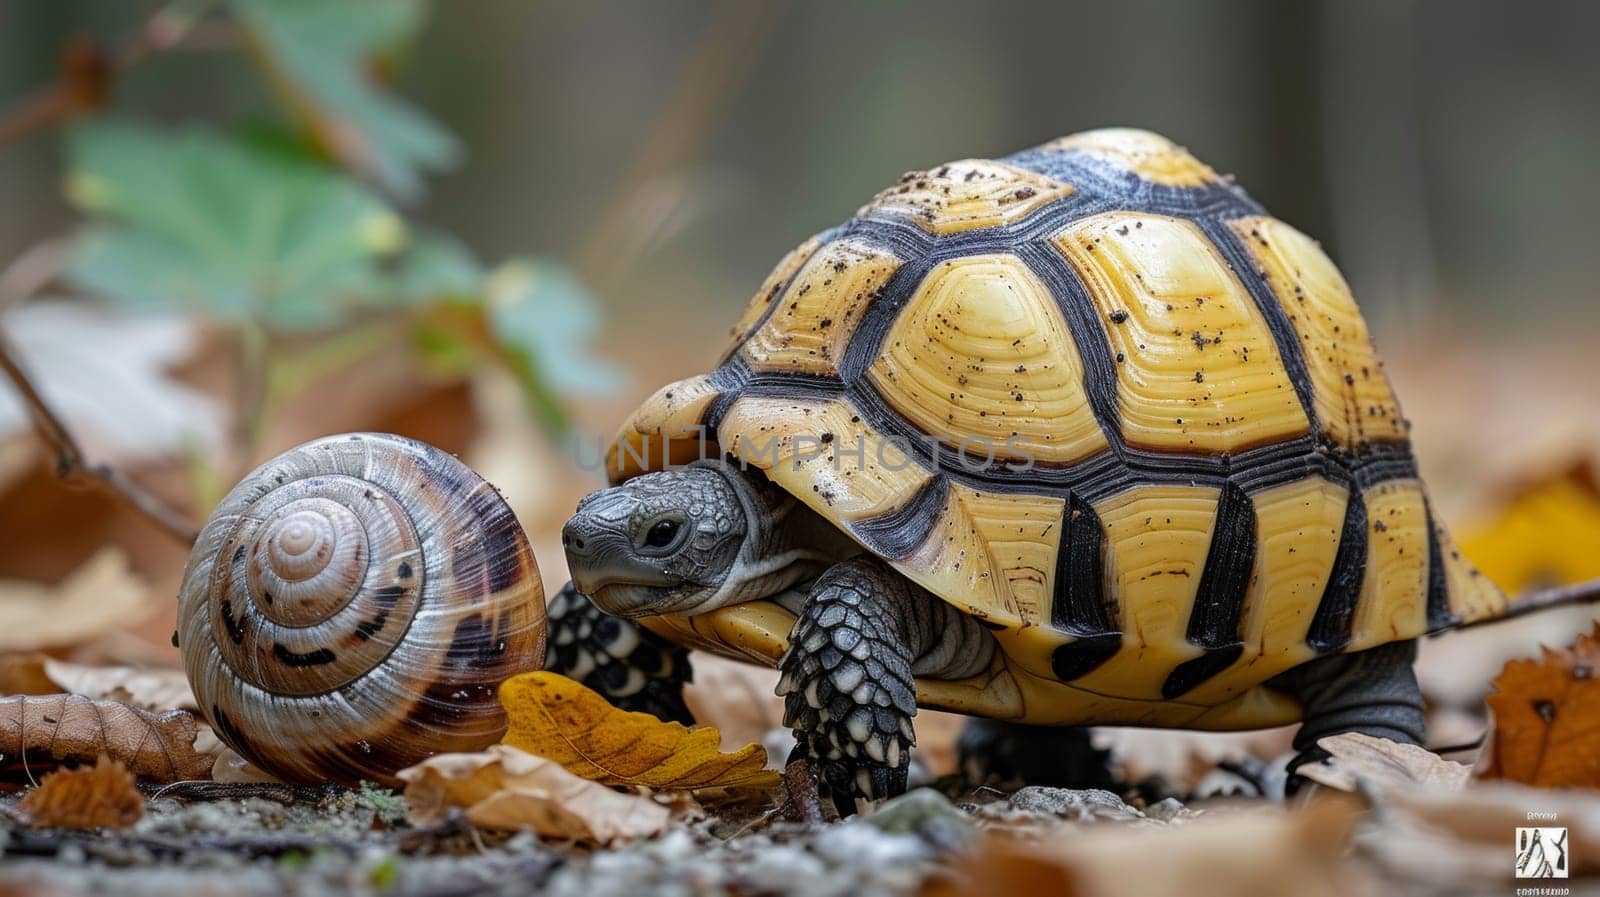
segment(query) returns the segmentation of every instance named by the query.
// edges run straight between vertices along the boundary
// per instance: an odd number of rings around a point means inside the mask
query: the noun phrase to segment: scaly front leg
[[[785,697],[785,723],[794,729],[797,747],[789,760],[807,759],[814,765],[841,816],[853,814],[857,797],[876,801],[905,792],[916,710],[916,677],[960,679],[988,669],[995,650],[994,640],[975,621],[903,577],[879,559],[868,557],[835,565],[816,580],[791,634],[789,648],[780,662],[779,694]]]

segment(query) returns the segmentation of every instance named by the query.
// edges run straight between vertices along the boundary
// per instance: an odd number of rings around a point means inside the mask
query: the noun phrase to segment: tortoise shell
[[[1150,132],[1118,129],[1080,133],[998,160],[964,160],[908,174],[842,225],[810,239],[780,262],[744,312],[716,369],[657,391],[623,426],[608,462],[613,481],[717,451],[743,459],[926,589],[987,624],[1004,648],[990,673],[965,682],[919,682],[921,704],[1041,724],[1104,723],[1237,728],[1294,722],[1299,705],[1264,682],[1326,653],[1352,652],[1505,613],[1506,598],[1461,557],[1431,511],[1408,440],[1408,428],[1346,281],[1315,241],[1282,222],[1182,148]],[[694,617],[645,620],[654,630],[703,649],[774,664],[794,618],[761,601]]]

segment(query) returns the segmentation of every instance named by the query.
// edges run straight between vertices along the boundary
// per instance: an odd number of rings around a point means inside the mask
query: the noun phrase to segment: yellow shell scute
[[[1163,186],[1184,187],[1197,187],[1216,182],[1218,177],[1215,171],[1169,139],[1149,131],[1131,128],[1106,128],[1081,133],[1061,138],[1044,145],[1043,149],[1070,150],[1081,152],[1131,172],[1143,179]]]
[[[813,236],[785,255],[769,274],[749,302],[740,318],[730,330],[730,339],[722,354],[724,358],[736,350],[779,299],[796,272],[815,252],[821,244],[821,237]]]
[[[826,518],[841,523],[885,514],[907,503],[929,480],[930,474],[887,439],[873,430],[847,402],[835,400],[812,400],[781,397],[743,396],[730,407],[720,427],[723,449],[742,463],[760,471]]]
[[[1464,556],[1445,527],[1436,520],[1435,528],[1440,550],[1440,561],[1445,569],[1451,612],[1465,623],[1496,618],[1504,615],[1508,605],[1508,597],[1491,579],[1480,572],[1473,563]]]
[[[1313,389],[1315,412],[1324,433],[1353,450],[1371,441],[1402,441],[1408,433],[1398,403],[1353,296],[1342,275],[1316,242],[1283,222],[1267,217],[1249,217],[1229,223],[1260,267],[1299,338]]]
[[[1315,652],[1305,641],[1330,578],[1339,547],[1349,494],[1346,488],[1321,477],[1313,476],[1257,492],[1252,498],[1256,532],[1252,575],[1238,629],[1245,651],[1235,666],[1250,665],[1251,674],[1246,681],[1236,676],[1218,675],[1185,695],[1185,700],[1219,704],[1253,681],[1265,679],[1314,658]]]
[[[1137,212],[1109,212],[1076,221],[1052,241],[1080,275],[1109,338],[1116,363],[1118,401],[1124,437],[1130,445],[1168,452],[1233,452],[1306,434],[1310,425],[1268,325],[1255,302],[1209,240],[1191,221]]]
[[[1157,700],[1168,674],[1181,663],[1199,656],[1203,651],[1187,640],[1187,629],[1211,543],[1220,491],[1209,486],[1163,485],[1138,486],[1094,506],[1105,530],[1106,587],[1117,610],[1125,645],[1139,646],[1137,650],[1124,650],[1073,683],[1094,691],[1129,698]]]
[[[605,472],[610,482],[617,483],[646,472],[689,463],[700,458],[715,457],[714,434],[708,434],[701,424],[708,408],[719,392],[708,376],[702,375],[675,382],[658,390],[627,418],[608,447],[605,459]]]
[[[981,491],[962,484],[950,484],[946,503],[932,534],[914,554],[903,561],[901,568],[920,584],[971,614],[1007,627],[1046,624],[1050,617],[1057,551],[1064,500],[1053,496]]]
[[[1348,651],[1355,651],[1397,640],[1415,637],[1427,632],[1427,606],[1429,563],[1429,523],[1421,481],[1413,479],[1385,481],[1362,492],[1366,506],[1368,551],[1364,581],[1356,612]]]
[[[998,227],[1018,220],[1046,205],[1072,193],[1074,188],[1027,170],[996,161],[970,159],[950,163],[925,171],[907,172],[898,184],[883,191],[859,211],[858,215],[889,215],[906,217],[930,233],[945,235],[981,228]]]
[[[944,434],[947,448],[964,449],[977,457],[1065,464],[1107,449],[1107,440],[1092,412],[1084,386],[1084,364],[1060,310],[1045,284],[1015,254],[973,255],[937,265],[922,282],[887,335],[879,356],[868,375],[889,404],[925,434]]]
[[[795,371],[816,374],[837,374],[840,360],[862,314],[902,262],[891,253],[856,240],[838,240],[822,247],[800,268],[763,323],[757,327],[739,350],[754,369]]]

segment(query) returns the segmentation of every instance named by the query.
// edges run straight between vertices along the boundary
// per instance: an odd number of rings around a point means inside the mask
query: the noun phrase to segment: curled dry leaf
[[[0,695],[46,695],[68,693],[99,700],[114,700],[147,710],[160,711],[176,709],[198,710],[184,672],[176,669],[149,669],[127,666],[93,666],[60,661],[41,654],[33,654],[0,659]]]
[[[56,586],[11,580],[0,582],[0,652],[17,652],[80,644],[132,626],[155,610],[147,585],[133,572],[126,554],[116,548],[102,549]]]
[[[641,795],[621,793],[569,772],[556,762],[504,745],[495,745],[481,753],[441,754],[396,774],[406,785],[404,794],[410,807],[408,817],[415,825],[440,820],[451,807],[464,807],[469,820],[480,827],[497,829],[530,829],[546,837],[571,839],[587,843],[607,844],[616,840],[651,836],[663,830],[672,814],[669,808]]]
[[[504,743],[554,761],[581,777],[608,784],[679,790],[730,786],[765,787],[777,784],[776,774],[765,769],[766,753],[760,744],[750,744],[728,754],[719,751],[720,732],[708,725],[691,729],[677,723],[664,722],[648,714],[620,710],[583,685],[558,674],[538,670],[513,677],[501,685],[499,695],[509,717]]]
[[[104,755],[121,764],[139,778],[157,784],[208,778],[213,759],[195,750],[194,743],[198,729],[194,716],[182,711],[171,711],[157,715],[116,702],[93,700],[73,694],[37,697],[21,696],[0,700],[0,744],[10,745],[0,770],[0,784],[29,784],[42,773],[63,765],[87,765]]]
[[[1600,624],[1591,633],[1579,637],[1571,647],[1563,650],[1544,648],[1540,659],[1509,661],[1495,681],[1495,692],[1486,698],[1494,716],[1487,764],[1481,772],[1481,778],[1510,780],[1543,787],[1600,788],[1600,679],[1595,678],[1600,666]]]
[[[1317,744],[1332,756],[1323,764],[1310,764],[1300,767],[1299,772],[1305,778],[1342,791],[1356,791],[1359,784],[1366,783],[1382,789],[1417,787],[1457,790],[1465,786],[1471,775],[1471,767],[1444,759],[1424,748],[1360,733],[1350,732],[1320,739]]]
[[[142,817],[146,801],[135,785],[135,777],[119,762],[102,755],[93,766],[59,770],[44,777],[39,786],[27,794],[19,804],[19,810],[36,826],[80,829],[103,828],[121,829],[130,827]]]
[[[1217,815],[1167,828],[1105,826],[1048,830],[1042,839],[1029,841],[996,833],[944,873],[936,875],[924,886],[923,897],[986,897],[993,894],[1028,894],[1037,897],[1107,897],[1158,894],[1205,894],[1209,897],[1267,897],[1291,891],[1304,897],[1333,897],[1352,893],[1359,883],[1354,871],[1340,862],[1359,813],[1343,802],[1319,802],[1293,813],[1262,809]]]

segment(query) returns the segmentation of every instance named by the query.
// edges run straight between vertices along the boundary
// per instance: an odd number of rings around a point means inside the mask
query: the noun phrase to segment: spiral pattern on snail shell
[[[203,529],[190,557],[179,598],[178,638],[188,677],[202,711],[222,740],[247,759],[290,782],[395,782],[393,773],[436,753],[478,750],[499,740],[507,724],[495,692],[505,677],[542,666],[545,632],[543,591],[535,559],[513,513],[493,487],[452,456],[425,444],[393,435],[364,433],[326,437],[294,448],[254,470],[225,497]]]

